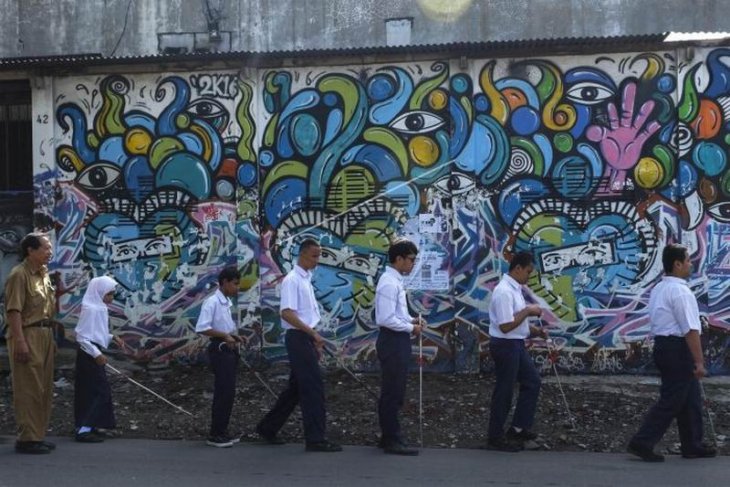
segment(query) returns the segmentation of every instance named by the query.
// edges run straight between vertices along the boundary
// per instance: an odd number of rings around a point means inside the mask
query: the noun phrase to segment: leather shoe
[[[405,444],[398,442],[391,442],[383,447],[384,452],[387,454],[401,455],[408,456],[415,456],[419,455],[419,450],[407,447]]]
[[[342,451],[342,447],[338,444],[326,440],[318,442],[306,443],[305,450],[309,452],[337,452]]]
[[[273,445],[282,445],[286,443],[286,442],[275,434],[268,434],[263,431],[260,427],[256,427],[256,432],[263,441],[268,444]]]
[[[499,438],[489,439],[487,442],[486,449],[495,451],[508,452],[512,453],[521,451],[522,447],[505,439],[503,436]]]
[[[698,448],[687,450],[682,450],[682,457],[687,459],[704,458],[711,458],[717,456],[717,451],[714,447],[703,445]]]
[[[82,433],[77,433],[75,436],[75,441],[83,443],[100,443],[104,441],[104,439],[92,431],[88,432]]]
[[[42,441],[16,441],[15,448],[15,452],[23,454],[46,454],[50,453],[52,449],[45,445],[44,445]]]
[[[56,447],[55,443],[49,441],[43,440],[40,442],[47,448],[52,451],[56,449]]]
[[[524,429],[518,432],[514,427],[510,427],[507,431],[505,436],[509,440],[511,440],[523,442],[536,440],[539,436],[537,434],[531,431]]]
[[[663,455],[655,453],[653,449],[640,445],[633,441],[631,441],[628,445],[627,451],[632,454],[642,459],[643,461],[655,463],[658,462],[663,462],[665,459]]]

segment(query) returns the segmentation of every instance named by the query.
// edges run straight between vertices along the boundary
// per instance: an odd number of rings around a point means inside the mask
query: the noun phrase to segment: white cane
[[[710,433],[712,436],[712,442],[715,447],[717,446],[717,438],[711,413],[708,400],[705,391],[702,381],[698,380],[700,387],[701,396],[704,404],[704,408],[707,414],[708,421],[710,428]]]
[[[107,363],[106,367],[115,373],[125,378],[135,385],[150,393],[173,407],[186,414],[192,417],[195,415],[168,400],[159,394],[150,389],[129,377],[124,374],[120,371]]]
[[[558,352],[556,348],[554,347],[553,340],[548,337],[545,341],[548,349],[548,359],[551,363],[555,376],[563,401],[568,416],[571,424],[572,429],[575,430],[576,426],[575,421],[569,406],[566,395],[563,388],[557,368],[555,362],[556,357]]]
[[[423,374],[423,331],[421,314],[419,312],[418,319],[418,323],[421,327],[419,335],[419,433],[420,447],[423,448]]]

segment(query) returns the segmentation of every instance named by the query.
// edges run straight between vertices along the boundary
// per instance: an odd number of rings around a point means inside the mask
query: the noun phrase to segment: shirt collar
[[[28,272],[34,275],[39,275],[43,276],[48,273],[47,272],[47,266],[43,265],[35,271],[34,272],[33,267],[27,258],[23,261],[23,264],[26,268]]]
[[[215,294],[217,299],[220,304],[225,305],[231,305],[231,302],[229,298],[223,294],[223,292],[218,287]]]
[[[504,279],[507,284],[513,289],[517,291],[521,290],[522,286],[513,278],[508,274],[504,274]]]
[[[403,282],[403,276],[393,267],[389,265],[386,268],[385,272],[389,275],[396,278],[399,282]]]
[[[294,269],[299,276],[306,279],[311,280],[312,278],[312,272],[310,271],[305,270],[300,266],[297,264],[295,264]]]
[[[663,280],[667,281],[667,282],[685,285],[689,285],[685,279],[672,276],[665,275],[664,277],[663,275]]]

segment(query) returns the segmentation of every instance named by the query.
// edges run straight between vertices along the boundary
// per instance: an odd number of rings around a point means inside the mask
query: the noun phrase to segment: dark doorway
[[[19,81],[0,81],[0,191],[32,191],[32,124],[31,93],[30,84],[26,79]]]

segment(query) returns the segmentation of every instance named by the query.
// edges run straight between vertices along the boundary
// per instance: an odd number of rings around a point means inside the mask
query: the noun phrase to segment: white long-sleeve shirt
[[[77,325],[75,329],[77,343],[82,351],[95,358],[102,354],[100,348],[106,349],[113,337],[109,332],[109,321],[107,305],[104,301],[104,296],[115,289],[117,282],[109,276],[100,276],[91,280],[82,300],[82,306]]]
[[[381,276],[376,287],[375,308],[375,317],[376,325],[390,329],[397,332],[405,332],[410,333],[414,330],[413,320],[408,311],[405,289],[402,276],[392,266],[387,266],[385,271]]]
[[[701,326],[697,301],[685,280],[672,276],[665,276],[651,291],[648,307],[652,333],[656,336],[672,336],[683,337],[693,329],[701,333]]]

